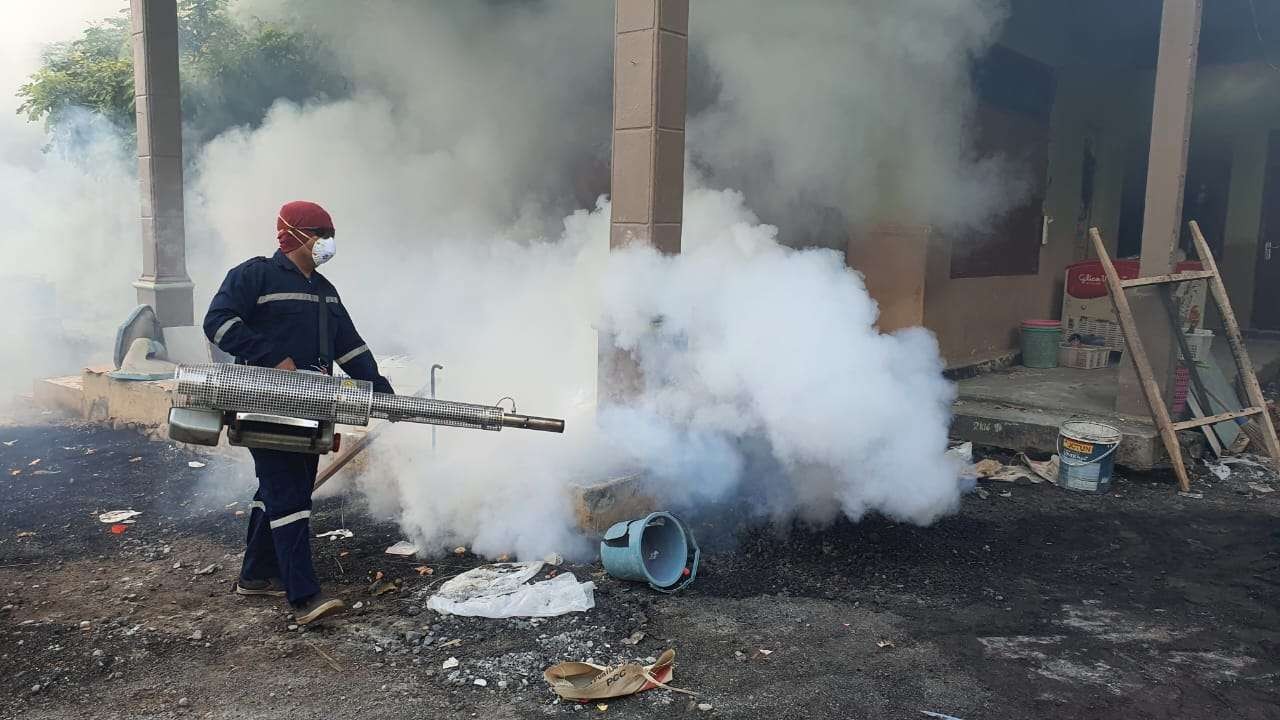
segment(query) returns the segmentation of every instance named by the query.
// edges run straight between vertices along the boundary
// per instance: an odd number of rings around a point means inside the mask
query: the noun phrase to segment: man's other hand
[[[297,367],[291,357],[287,357],[277,365],[275,369],[279,369],[292,371],[296,371]]]

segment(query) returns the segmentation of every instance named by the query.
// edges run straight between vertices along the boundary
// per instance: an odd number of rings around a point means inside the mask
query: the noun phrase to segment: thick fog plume
[[[782,3],[763,0],[701,0],[691,7],[690,33],[696,67],[707,67],[709,104],[690,119],[688,144],[692,159],[709,170],[714,183],[743,188],[749,202],[773,222],[787,222],[782,234],[842,248],[850,223],[883,222],[925,223],[951,227],[976,224],[1014,203],[1021,192],[1017,170],[997,157],[982,157],[975,151],[969,127],[974,103],[969,75],[971,60],[983,54],[995,40],[1006,10],[1004,0],[808,0]]]
[[[274,249],[274,215],[281,202],[304,197],[328,206],[338,226],[338,257],[324,268],[401,393],[419,389],[430,363],[442,363],[440,397],[488,404],[512,395],[523,412],[568,418],[565,436],[439,429],[434,451],[429,427],[396,426],[379,442],[356,482],[375,513],[392,517],[429,551],[464,543],[483,553],[585,552],[565,498],[571,486],[641,469],[665,505],[680,510],[745,500],[760,517],[828,520],[875,511],[912,522],[928,523],[956,506],[956,477],[943,458],[951,395],[932,336],[922,329],[886,336],[874,331],[875,306],[838,252],[785,248],[778,236],[814,234],[811,222],[825,209],[852,221],[887,218],[963,224],[993,210],[1009,190],[998,160],[975,157],[967,127],[972,98],[965,65],[993,39],[1002,8],[985,0],[837,3],[827,0],[776,5],[708,0],[693,5],[689,154],[683,255],[669,259],[641,250],[609,254],[607,193],[612,4],[556,0],[537,2],[241,2],[239,11],[292,20],[330,44],[353,84],[350,98],[334,102],[274,105],[260,126],[227,132],[193,153],[188,175],[188,258],[202,308],[229,266]],[[596,406],[596,344],[602,336],[635,353],[649,381],[644,395],[620,406]],[[131,263],[138,254],[132,228],[93,247]],[[111,270],[115,298],[137,269]],[[121,223],[136,215],[136,199],[119,201]],[[75,219],[99,230],[104,219],[87,212]]]
[[[76,38],[90,20],[98,20],[118,10],[121,4],[110,0],[62,0],[39,7],[7,2],[0,12],[0,213],[6,221],[0,239],[0,306],[5,307],[5,342],[0,344],[0,400],[31,391],[32,378],[77,372],[85,363],[108,361],[115,328],[133,306],[134,292],[129,285],[141,272],[135,163],[119,130],[88,112],[72,112],[56,136],[18,114],[17,89],[38,66],[41,53],[48,43]]]

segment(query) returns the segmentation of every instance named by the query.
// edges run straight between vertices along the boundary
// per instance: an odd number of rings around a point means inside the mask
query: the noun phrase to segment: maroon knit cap
[[[310,238],[302,231],[319,228],[333,230],[334,226],[329,213],[317,203],[306,201],[292,201],[282,206],[277,217],[277,236],[280,249],[286,253],[293,251],[304,244]]]

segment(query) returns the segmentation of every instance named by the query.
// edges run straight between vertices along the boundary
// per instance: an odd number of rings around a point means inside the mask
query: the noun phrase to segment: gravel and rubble
[[[597,584],[595,610],[552,618],[498,620],[440,615],[425,607],[434,587],[487,560],[446,547],[424,558],[391,558],[382,551],[401,538],[396,527],[363,514],[356,497],[341,493],[316,502],[315,530],[350,527],[355,537],[314,544],[320,580],[354,609],[341,621],[299,628],[282,601],[231,594],[243,533],[244,478],[224,459],[204,456],[205,468],[190,468],[188,452],[123,431],[54,423],[1,428],[0,471],[23,468],[36,458],[59,474],[0,476],[0,717],[42,718],[133,717],[532,717],[601,715],[616,718],[682,715],[753,718],[917,717],[925,710],[963,718],[1271,717],[1280,705],[1280,536],[1280,492],[1274,473],[1250,463],[1228,463],[1229,475],[1196,462],[1195,498],[1178,496],[1166,476],[1121,475],[1107,496],[1076,494],[1045,485],[982,482],[988,496],[967,495],[960,512],[926,529],[873,516],[820,529],[743,524],[744,513],[694,519],[705,553],[697,582],[671,597],[612,579],[591,561],[546,568]],[[699,693],[695,698],[660,689],[596,705],[562,702],[549,691],[541,673],[557,661],[651,662],[668,647],[678,651],[674,686]],[[116,535],[96,515],[117,508],[142,511],[128,529]]]

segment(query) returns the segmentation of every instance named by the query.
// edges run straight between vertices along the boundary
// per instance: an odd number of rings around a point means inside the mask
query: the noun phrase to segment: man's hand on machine
[[[293,371],[297,371],[297,367],[291,357],[287,357],[279,363],[275,368],[278,369]]]

